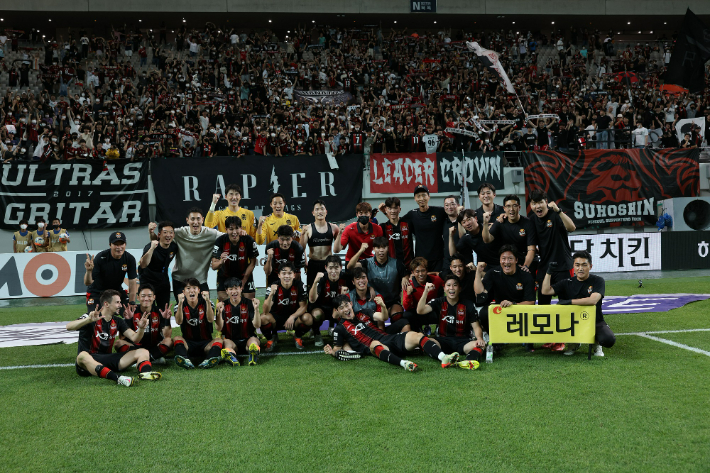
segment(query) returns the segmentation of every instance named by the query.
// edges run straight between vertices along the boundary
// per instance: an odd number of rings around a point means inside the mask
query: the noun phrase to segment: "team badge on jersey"
[[[520,282],[516,284],[516,290],[523,290],[523,286]]]
[[[291,223],[290,219],[287,219],[286,222],[286,224],[290,226],[291,224]]]
[[[588,294],[590,294],[591,296],[593,289],[593,288],[594,287],[590,286],[588,288]]]
[[[200,307],[198,311],[198,313],[200,317],[204,315],[204,311],[202,307]]]
[[[521,228],[520,230],[519,228],[519,236],[525,236],[526,234],[525,229]]]
[[[151,320],[153,324],[156,324],[158,321],[158,317],[154,315]]]
[[[434,222],[436,222],[437,219],[435,215],[432,215],[431,217],[431,221]]]
[[[548,228],[552,227],[552,223],[551,220],[547,220],[546,225]]]
[[[127,271],[127,265],[125,264],[123,265],[122,266],[122,271]]]

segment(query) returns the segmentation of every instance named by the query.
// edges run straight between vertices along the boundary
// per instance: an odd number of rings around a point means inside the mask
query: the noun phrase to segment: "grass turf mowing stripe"
[[[705,355],[710,357],[710,352],[669,340],[657,337],[643,333],[639,333],[638,336],[660,342],[669,345],[691,351],[697,353]]]

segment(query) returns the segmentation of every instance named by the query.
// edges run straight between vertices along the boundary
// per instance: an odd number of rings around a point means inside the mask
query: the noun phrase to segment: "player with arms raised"
[[[221,351],[222,358],[233,366],[240,366],[237,355],[248,355],[248,365],[252,366],[256,365],[260,351],[260,344],[255,330],[261,327],[261,316],[259,311],[260,299],[251,299],[242,298],[242,281],[237,278],[229,278],[223,283],[228,296],[227,300],[218,302],[216,307],[217,313],[222,315],[218,318],[217,328],[222,334],[224,347]]]
[[[223,347],[221,338],[212,338],[213,326],[215,319],[214,307],[210,300],[208,291],[200,292],[200,282],[193,277],[185,281],[185,286],[182,293],[178,295],[178,302],[175,308],[175,321],[181,328],[182,336],[175,336],[174,341],[175,361],[177,365],[187,369],[194,369],[195,367],[190,357],[207,357],[199,364],[199,368],[207,369],[217,365],[221,360],[221,351]],[[216,316],[221,318],[221,313]],[[219,326],[222,321],[218,321]]]
[[[325,202],[322,200],[315,200],[312,213],[316,221],[306,226],[302,234],[301,243],[304,250],[308,247],[308,253],[306,266],[307,282],[307,287],[310,288],[313,284],[315,280],[316,274],[326,272],[326,266],[325,259],[334,252],[339,253],[342,248],[339,236],[340,229],[336,224],[326,222],[327,211]]]

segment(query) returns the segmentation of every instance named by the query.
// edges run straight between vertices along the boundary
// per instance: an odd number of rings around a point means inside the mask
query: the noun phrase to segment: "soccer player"
[[[164,221],[157,224],[151,222],[149,225],[149,231],[152,235],[157,226],[158,232],[158,240],[152,240],[144,247],[142,256],[139,262],[138,274],[140,278],[141,283],[150,283],[154,289],[156,302],[159,307],[163,307],[170,302],[170,280],[168,275],[169,267],[173,259],[178,254],[178,247],[174,240],[175,231],[172,222]]]
[[[102,292],[109,289],[115,290],[120,294],[122,305],[134,304],[136,300],[137,279],[136,264],[135,258],[126,251],[126,235],[121,232],[112,232],[109,238],[110,248],[99,252],[93,259],[93,266],[91,274],[91,283],[87,289],[87,312],[93,310]],[[125,277],[128,277],[128,296],[122,287]]]
[[[256,221],[252,211],[239,206],[242,196],[242,190],[240,186],[235,184],[226,185],[225,192],[225,198],[229,206],[222,210],[215,211],[215,207],[220,198],[220,194],[214,194],[213,199],[205,220],[205,226],[219,230],[221,232],[226,233],[226,219],[231,216],[237,217],[242,221],[241,230],[253,239],[256,238]]]
[[[340,228],[335,224],[326,222],[327,211],[325,202],[322,200],[315,200],[312,213],[315,219],[314,223],[307,225],[302,235],[301,243],[304,249],[308,247],[308,254],[306,266],[307,284],[308,289],[312,286],[318,273],[324,273],[326,270],[326,258],[334,253],[339,253],[342,249],[339,236]]]
[[[417,308],[418,302],[421,298],[427,283],[432,283],[434,287],[428,293],[429,298],[427,302],[441,295],[443,286],[443,282],[439,276],[434,274],[428,274],[427,269],[428,265],[426,260],[421,257],[415,257],[410,266],[412,276],[405,286],[403,297],[404,318],[409,321],[412,330],[421,331],[424,324],[425,333],[430,333],[430,324],[436,322],[435,318],[431,316],[421,315],[417,313]]]
[[[443,207],[433,207],[429,206],[430,197],[428,187],[419,184],[414,190],[414,199],[419,208],[409,211],[403,218],[411,223],[412,232],[416,238],[414,258],[420,257],[427,261],[429,271],[437,272],[442,270],[444,254],[443,248],[444,242],[443,231],[447,215]]]
[[[210,291],[207,282],[207,277],[215,241],[222,233],[214,229],[203,226],[204,220],[202,210],[196,207],[189,209],[186,219],[187,225],[176,229],[174,239],[178,249],[175,264],[175,268],[172,273],[173,291],[176,301],[183,290],[188,279],[197,279],[200,284],[200,292]],[[156,239],[155,233],[151,232],[151,238]]]
[[[340,257],[336,255],[329,255],[325,260],[325,273],[319,272],[314,276],[314,281],[309,290],[309,302],[308,311],[314,319],[313,327],[315,346],[323,346],[323,340],[319,329],[324,320],[328,320],[330,326],[329,335],[333,336],[331,331],[334,324],[334,320],[333,316],[335,309],[333,305],[333,300],[335,296],[349,292],[347,281],[343,272]]]
[[[242,280],[233,277],[225,280],[223,284],[228,295],[228,299],[217,303],[217,312],[222,315],[217,319],[222,321],[221,326],[218,322],[217,328],[222,334],[224,347],[221,351],[222,358],[233,366],[239,366],[238,354],[244,355],[248,354],[248,363],[250,367],[256,365],[260,351],[260,343],[255,331],[261,326],[261,316],[259,311],[260,299],[250,299],[242,298]]]
[[[550,262],[556,262],[557,264],[551,276],[551,286],[570,277],[570,271],[573,267],[572,252],[569,244],[568,233],[574,231],[576,227],[572,220],[553,202],[547,202],[547,194],[539,190],[535,190],[530,193],[530,203],[532,212],[529,218],[533,222],[536,233],[540,259],[536,274],[536,282],[540,288]],[[538,305],[549,305],[551,301],[551,296],[538,291]]]
[[[52,221],[52,229],[48,233],[50,241],[49,244],[48,251],[53,252],[58,252],[67,251],[67,244],[70,243],[70,238],[68,233],[65,228],[61,228],[61,220],[55,217]]]
[[[558,304],[567,305],[596,306],[596,344],[594,351],[595,356],[604,357],[603,347],[610,348],[615,344],[616,338],[603,317],[602,302],[605,292],[605,282],[602,277],[590,274],[592,267],[592,257],[587,251],[579,251],[572,255],[574,267],[575,277],[570,278],[551,284],[552,274],[554,274],[557,266],[554,261],[548,264],[548,269],[542,284],[541,292],[550,297],[554,295],[558,296]],[[563,354],[572,355],[579,348],[578,344]]]
[[[520,215],[520,198],[516,195],[507,195],[504,200],[504,209],[505,213],[501,214],[502,221],[493,220],[493,213],[487,212],[483,214],[482,237],[484,243],[490,244],[497,239],[504,244],[512,245],[516,248],[517,252],[518,261],[523,262],[522,268],[528,271],[532,267],[536,252],[536,243],[535,228],[532,222],[527,218]],[[492,222],[491,227],[487,224]]]
[[[401,358],[419,347],[433,359],[441,361],[442,369],[451,366],[458,361],[459,353],[445,354],[437,344],[421,333],[411,331],[389,334],[380,329],[373,321],[379,314],[366,310],[355,312],[348,296],[340,295],[334,299],[340,321],[335,330],[333,348],[329,345],[324,347],[325,353],[340,359],[349,359],[338,357],[339,352],[344,348],[346,342],[352,346],[362,346],[368,349],[369,353],[381,360],[403,368],[411,373],[419,368],[415,363]]]
[[[287,225],[282,225],[277,231],[278,238],[266,245],[266,252],[267,258],[264,264],[267,286],[270,286],[278,281],[281,266],[285,263],[291,263],[294,268],[294,276],[299,285],[301,275],[300,270],[304,267],[305,259],[303,248],[297,241],[294,241],[294,233],[293,228]],[[267,296],[269,290],[267,287]]]
[[[223,347],[222,338],[212,338],[213,326],[215,319],[214,307],[209,298],[209,291],[200,292],[201,284],[197,279],[191,278],[185,281],[183,290],[177,297],[178,302],[175,308],[175,321],[181,328],[182,335],[174,337],[175,364],[186,369],[195,369],[191,357],[205,358],[197,367],[207,369],[217,365],[221,360],[221,351]],[[216,316],[221,319],[220,312]],[[216,323],[221,326],[221,320]]]
[[[417,306],[417,313],[421,315],[432,313],[438,317],[437,326],[438,330],[436,340],[445,353],[466,353],[466,359],[458,362],[457,367],[472,370],[478,368],[486,344],[483,338],[482,330],[478,322],[477,313],[473,301],[460,298],[461,290],[460,279],[456,276],[451,274],[446,277],[444,284],[444,297],[437,298],[426,302],[429,297],[429,292],[435,289],[433,284],[427,283]],[[475,334],[475,340],[470,336]]]
[[[264,301],[264,312],[262,319],[261,331],[267,340],[265,347],[265,351],[269,352],[273,351],[278,341],[277,331],[283,329],[295,331],[294,342],[297,349],[302,350],[303,346],[302,336],[310,330],[314,320],[307,311],[307,297],[302,284],[294,278],[296,269],[292,262],[284,262],[279,267],[278,282],[271,284],[269,294]]]
[[[454,235],[456,231],[454,227],[450,227],[449,246],[449,250],[452,254],[457,252],[465,258],[467,264],[473,262],[473,254],[475,251],[477,258],[477,262],[483,262],[490,266],[497,266],[499,257],[497,252],[501,245],[499,241],[490,244],[486,244],[483,240],[482,235],[482,228],[477,219],[475,212],[469,208],[459,214],[459,218],[460,226],[459,230],[460,238],[457,244],[454,245]],[[461,230],[466,231],[461,236]]]
[[[484,213],[488,213],[491,215],[490,222],[493,222],[497,217],[505,212],[503,207],[493,202],[496,195],[496,190],[494,186],[487,182],[483,182],[478,189],[478,197],[482,205],[476,211],[476,215],[479,223],[484,222],[483,215]]]
[[[454,227],[458,229],[459,202],[457,197],[453,195],[449,195],[444,200],[444,210],[447,216],[448,217],[444,220],[443,233],[443,241],[448,243],[450,232],[450,228]],[[442,269],[445,269],[449,267],[451,259],[451,254],[449,250],[449,244],[444,244],[444,260],[442,265]],[[458,232],[452,233],[454,240],[454,246],[458,243],[460,236]]]
[[[347,264],[362,247],[363,243],[369,244],[360,254],[359,259],[368,258],[372,256],[372,251],[369,246],[374,238],[384,235],[381,227],[371,222],[372,207],[368,202],[359,202],[356,207],[356,211],[357,221],[348,225],[342,230],[341,241],[342,248],[348,248],[345,259]]]
[[[358,261],[359,255],[348,263],[348,269],[353,269],[358,266],[364,269],[369,283],[375,291],[382,295],[388,310],[389,315],[393,322],[401,318],[404,310],[401,304],[401,297],[402,291],[408,282],[408,274],[407,270],[400,260],[390,257],[388,241],[385,237],[378,237],[373,240],[374,256],[369,258]]]
[[[124,316],[131,329],[138,331],[142,320],[146,317],[148,321],[145,327],[145,334],[136,343],[137,347],[147,349],[150,354],[151,360],[157,364],[166,364],[164,356],[169,352],[173,345],[172,336],[171,318],[172,314],[168,303],[164,304],[164,309],[155,304],[156,300],[155,290],[151,284],[142,282],[138,292],[140,305],[135,310],[130,306],[124,307]]]
[[[253,271],[259,254],[256,243],[251,236],[241,233],[242,220],[236,216],[228,216],[225,221],[226,233],[217,238],[213,249],[211,265],[212,269],[218,271],[217,280],[218,301],[225,301],[228,297],[224,283],[228,278],[237,278],[241,279],[240,294],[249,299],[254,299],[256,290],[253,278]]]
[[[117,316],[122,307],[121,296],[117,290],[109,289],[101,293],[99,303],[80,318],[67,324],[66,329],[70,331],[79,331],[78,354],[76,361],[76,371],[81,377],[96,376],[110,380],[127,387],[134,385],[134,378],[117,374],[136,363],[139,373],[139,378],[147,380],[157,380],[161,378],[161,373],[153,372],[148,349],[139,349],[121,353],[112,353],[114,341],[119,334],[127,337],[136,343],[143,337],[145,329],[148,324],[148,318],[145,314],[139,323],[137,333],[129,328],[123,318]]]
[[[47,252],[49,247],[49,236],[48,232],[46,228],[46,222],[44,218],[41,217],[35,220],[38,228],[37,230],[31,232],[31,240],[33,247],[33,252]]]
[[[32,252],[32,232],[28,231],[28,224],[27,220],[23,219],[19,222],[20,230],[14,233],[13,238],[13,253],[21,253],[28,252],[27,248]]]
[[[454,275],[459,279],[460,287],[460,298],[476,301],[476,295],[473,286],[475,275],[475,268],[472,263],[466,263],[463,257],[460,254],[456,253],[451,258],[449,268],[439,273],[439,277],[445,281],[448,275]]]
[[[396,197],[388,197],[383,204],[380,205],[380,209],[387,217],[389,221],[379,224],[383,232],[383,236],[387,237],[389,248],[389,256],[400,261],[407,267],[413,258],[413,235],[410,222],[406,219],[400,219],[401,206],[400,199]]]
[[[282,194],[276,193],[271,196],[270,205],[273,212],[270,216],[263,216],[259,218],[258,226],[256,232],[256,240],[257,244],[266,244],[270,243],[278,238],[277,232],[280,227],[284,225],[290,226],[294,230],[293,237],[298,242],[300,238],[300,224],[298,218],[294,215],[284,212],[285,206],[285,199]]]
[[[488,268],[483,277],[486,262],[478,262],[474,283],[474,289],[477,296],[476,305],[481,307],[478,318],[484,333],[489,331],[489,317],[488,310],[490,305],[495,302],[504,308],[514,305],[535,305],[535,281],[529,273],[518,269],[517,264],[517,251],[512,245],[502,245],[499,254],[500,267]]]

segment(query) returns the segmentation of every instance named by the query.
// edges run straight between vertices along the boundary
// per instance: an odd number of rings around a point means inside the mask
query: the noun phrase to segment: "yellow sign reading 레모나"
[[[596,306],[556,305],[514,305],[504,308],[498,305],[488,307],[489,323],[489,335],[491,343],[595,343]]]

